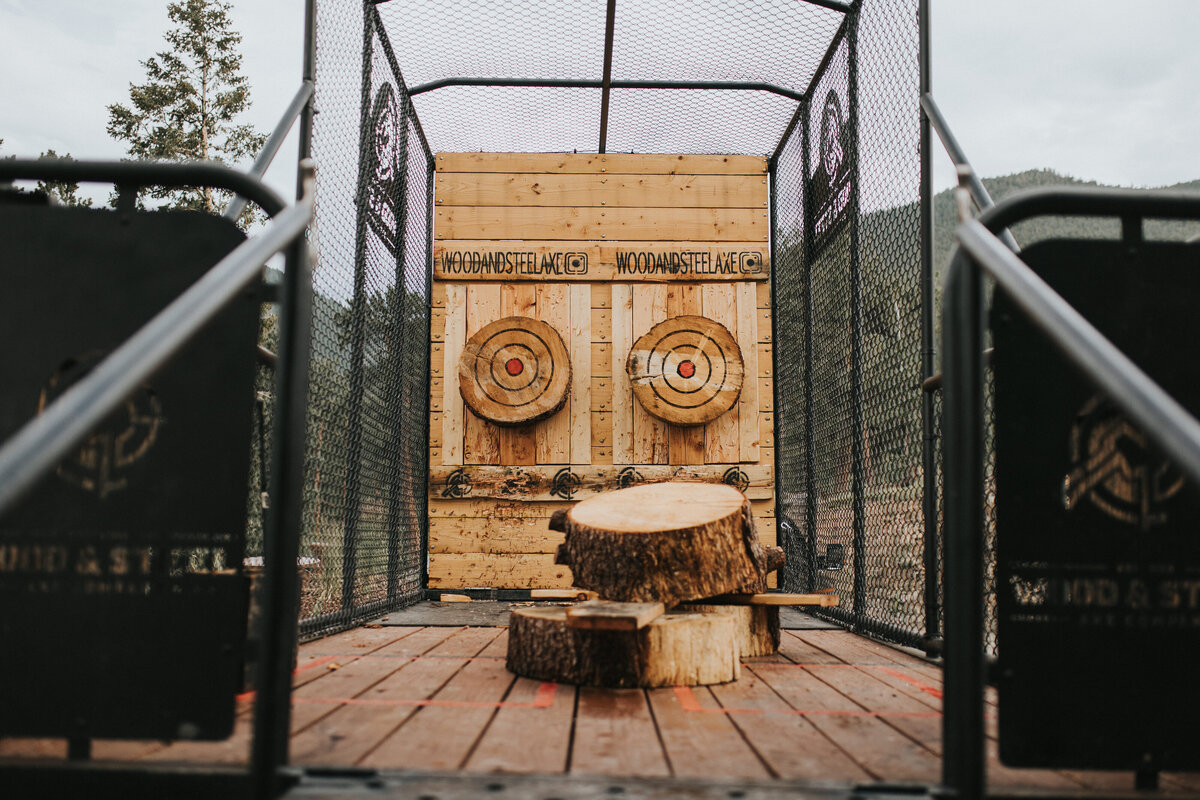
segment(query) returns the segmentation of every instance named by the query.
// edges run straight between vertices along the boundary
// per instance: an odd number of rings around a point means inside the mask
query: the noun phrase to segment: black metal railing
[[[218,165],[203,163],[176,164],[136,162],[48,161],[0,160],[0,182],[31,179],[114,183],[124,195],[149,184],[172,188],[200,186],[228,189],[254,202],[271,218],[263,230],[231,251],[197,281],[0,447],[0,514],[11,507],[134,390],[175,355],[226,307],[262,276],[266,260],[283,250],[286,266],[281,291],[280,339],[275,363],[277,407],[275,411],[269,494],[274,499],[265,524],[266,569],[262,605],[264,632],[261,646],[251,770],[246,776],[258,797],[274,797],[280,788],[280,768],[286,761],[290,706],[291,655],[296,641],[297,573],[280,565],[296,563],[298,541],[290,532],[298,530],[301,512],[308,362],[308,331],[310,312],[310,266],[304,233],[313,215],[313,169],[310,161],[302,166],[304,192],[290,208],[258,179]],[[211,786],[230,779],[230,775],[213,773]]]
[[[965,798],[983,797],[985,784],[984,721],[985,654],[984,649],[984,413],[983,335],[984,275],[988,275],[1052,344],[1138,426],[1190,478],[1200,483],[1200,423],[1043,281],[999,238],[999,232],[1019,221],[1040,215],[1117,217],[1139,239],[1144,218],[1200,219],[1200,197],[1181,193],[1072,188],[1030,192],[1009,199],[958,226],[958,245],[947,276],[943,330],[945,423],[943,434],[945,469],[945,659],[944,783]],[[966,179],[959,188],[960,196],[969,191]]]

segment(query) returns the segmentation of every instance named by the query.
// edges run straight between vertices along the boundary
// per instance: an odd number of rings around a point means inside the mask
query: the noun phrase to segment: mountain
[[[1062,217],[1042,217],[1015,226],[1012,232],[1018,243],[1024,246],[1046,238],[1116,238],[1120,236],[1119,222],[1113,219]],[[1037,169],[982,180],[995,202],[1018,192],[1042,187],[1059,186],[1086,186],[1108,188],[1117,188],[1060,174],[1050,169]],[[940,287],[948,259],[957,220],[952,188],[937,194],[934,199],[934,248],[935,286]],[[1200,223],[1152,220],[1147,223],[1146,235],[1152,239],[1184,240],[1200,233]],[[1200,179],[1159,188],[1172,190],[1200,192]]]

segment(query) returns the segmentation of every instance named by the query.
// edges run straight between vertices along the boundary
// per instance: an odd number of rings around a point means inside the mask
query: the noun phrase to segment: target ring
[[[628,357],[627,366],[635,396],[648,413],[672,423],[682,425],[700,425],[717,418],[737,402],[743,381],[744,367],[740,350],[730,331],[716,321],[701,316],[685,315],[671,318],[655,326],[636,341]]]
[[[459,368],[459,390],[466,404],[478,416],[499,425],[511,426],[530,423],[552,415],[565,403],[570,383],[571,370],[568,353],[560,335],[552,326],[539,320],[521,316],[511,316],[489,323],[468,339],[463,351]]]

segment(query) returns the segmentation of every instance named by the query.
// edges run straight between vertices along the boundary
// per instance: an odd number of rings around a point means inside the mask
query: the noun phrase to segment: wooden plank
[[[493,207],[440,207],[435,214],[435,235],[438,240],[536,240],[579,242],[605,239],[624,242],[661,241],[663,230],[669,230],[678,240],[692,242],[767,242],[769,230],[768,217],[765,209],[723,209],[559,208],[550,213],[534,208]],[[523,272],[541,280],[559,274],[578,280],[584,274],[593,279],[589,264],[587,273],[569,271],[573,268],[569,262],[547,273],[539,259],[530,268],[533,272]],[[453,262],[437,256],[435,250],[435,264],[443,269],[454,268]],[[445,276],[457,279],[468,273],[447,272]],[[499,277],[512,278],[509,274],[492,272],[492,279]],[[522,254],[530,251],[524,248],[511,251]]]
[[[771,342],[773,337],[772,316],[772,311],[769,309],[754,309],[758,319],[757,341],[764,343]]]
[[[757,307],[761,309],[769,309],[772,307],[771,296],[771,285],[768,280],[767,282],[756,283],[756,291]]]
[[[671,774],[644,691],[636,690],[615,690],[580,687],[578,694],[578,706],[575,719],[574,736],[569,772],[576,774],[627,775],[631,777],[665,777]]]
[[[515,206],[538,207],[584,206],[632,207],[765,208],[768,204],[768,189],[766,179],[760,175],[702,175],[668,174],[612,175],[605,173],[443,173],[436,176],[435,203],[438,207],[459,206]]]
[[[612,343],[593,342],[591,346],[590,361],[592,376],[610,377],[612,373]],[[591,320],[590,315],[588,321],[589,335]],[[593,292],[596,287],[592,287]]]
[[[430,554],[429,559],[429,587],[437,589],[490,588],[524,589],[543,588],[570,588],[574,582],[571,573],[567,567],[553,563],[554,556],[550,554]]]
[[[593,342],[612,342],[612,338],[611,309],[593,307],[591,327],[592,331]]]
[[[645,222],[637,221],[637,227],[616,228],[618,211],[597,211],[588,222],[598,220],[604,224],[582,232],[579,220],[556,231],[546,227],[533,229],[534,222],[526,222],[520,232],[545,234],[548,238],[532,239],[514,232],[510,238],[495,227],[520,210],[509,208],[503,220],[493,220],[487,229],[480,227],[465,228],[467,211],[478,211],[473,217],[482,217],[484,209],[459,209],[455,217],[461,221],[458,230],[481,238],[450,238],[444,234],[452,228],[440,229],[434,248],[434,277],[438,280],[461,281],[535,281],[539,283],[570,281],[632,281],[658,283],[709,281],[767,281],[769,274],[769,251],[760,231],[746,227],[732,229],[734,237],[744,232],[757,238],[726,240],[711,232],[697,240],[638,239],[646,236]],[[672,234],[684,234],[701,230],[701,224],[715,224],[708,213]],[[753,212],[738,210],[736,222],[744,226],[746,219],[757,220]],[[681,219],[686,208],[670,211],[664,223]],[[538,226],[553,225],[553,215],[540,214]],[[632,225],[630,209],[622,216]],[[653,215],[660,210],[650,209],[644,212]],[[438,215],[449,215],[453,209],[448,209]],[[499,234],[482,238],[484,234]]]
[[[444,340],[445,324],[445,308],[431,308],[430,325],[430,338],[431,342],[440,342]]]
[[[637,631],[665,613],[665,608],[662,603],[642,602],[620,602],[599,599],[582,602],[570,607],[566,611],[567,627],[590,630]]]
[[[550,707],[534,707],[546,685],[542,682],[518,677],[463,768],[470,771],[483,772],[551,774],[566,772],[572,739],[572,723],[576,700],[576,686],[556,685]]]
[[[431,699],[435,702],[412,715],[396,730],[379,744],[360,764],[368,768],[453,770],[462,767],[473,747],[497,711],[492,704],[501,702],[516,678],[505,669],[503,661],[488,660],[468,661]]]
[[[774,411],[774,400],[773,379],[769,377],[758,377],[758,389],[759,401],[758,406],[760,411]]]
[[[572,284],[569,288],[570,334],[568,349],[571,355],[572,380],[569,399],[570,411],[570,463],[583,465],[590,464],[592,443],[591,424],[591,400],[590,395],[591,377],[594,373],[591,363],[593,348],[591,337],[591,317],[590,284]]]
[[[435,308],[444,308],[446,304],[446,288],[445,284],[434,282],[431,288],[431,306]]]
[[[692,465],[704,463],[704,426],[690,426],[668,425],[668,441],[669,463]],[[699,315],[703,313],[702,293],[699,284],[673,284],[668,286],[667,309],[668,318],[683,315]]]
[[[743,282],[736,284],[737,338],[743,359],[745,380],[738,401],[738,430],[740,461],[754,463],[760,460],[758,405],[758,362],[759,318],[753,284]]]
[[[430,374],[431,378],[438,377],[444,377],[445,359],[445,348],[443,343],[432,343],[431,349]]]
[[[499,463],[505,465],[531,465],[536,463],[536,449],[534,425],[508,427],[498,427]],[[524,316],[537,318],[537,296],[536,285],[521,283],[504,283],[501,287],[501,316]]]
[[[759,343],[757,347],[758,356],[757,357],[759,367],[758,372],[758,376],[772,376],[774,368],[773,351],[773,346],[768,343]]]
[[[612,442],[612,416],[611,412],[592,412],[591,439],[591,443],[592,447],[602,447],[611,446]]]
[[[598,599],[598,594],[590,590],[572,588],[570,589],[538,589],[530,590],[530,600],[536,600],[586,601]]]
[[[838,595],[831,593],[781,593],[771,592],[767,593],[721,595],[705,600],[706,604],[721,605],[779,606],[805,606],[832,607],[840,605]]]
[[[427,652],[438,657],[406,662],[401,659],[380,659],[386,662],[398,661],[399,668],[364,692],[351,697],[358,702],[333,707],[334,711],[291,738],[291,761],[298,764],[355,764],[375,748],[419,709],[415,702],[427,700],[492,639],[499,633],[493,629],[472,629],[480,633],[447,629],[448,640]],[[299,703],[297,709],[307,704]]]
[[[535,464],[570,464],[571,422],[572,399],[569,394],[564,406],[548,419],[535,423]],[[572,339],[570,327],[570,300],[569,287],[564,284],[538,284],[537,289],[537,318],[553,326],[563,340],[569,353]]]
[[[466,342],[466,312],[467,292],[466,287],[456,284],[446,285],[446,319],[443,375],[457,376],[461,354]],[[442,397],[443,412],[442,463],[450,465],[464,464],[465,408],[460,394],[456,390]]]
[[[430,467],[430,490],[432,495],[467,500],[483,498],[527,502],[554,502],[564,500],[575,500],[613,490],[629,483],[630,477],[620,469],[607,466],[587,465],[564,467],[557,465],[539,465],[531,467],[485,466],[468,465],[463,467]],[[741,465],[717,465],[638,465],[632,478],[636,482],[654,483],[671,480],[710,483],[724,483],[728,472],[733,469],[739,470],[748,484],[741,490],[750,500],[765,500],[773,496],[773,464]],[[453,485],[455,492],[445,491]]]
[[[628,284],[612,284],[611,328],[614,357],[612,366],[613,460],[615,464],[634,464],[633,422],[634,416],[632,388],[626,367],[625,360],[633,345],[633,287]]]
[[[591,405],[590,410],[594,412],[608,412],[612,411],[613,391],[613,379],[606,377],[593,377],[591,381],[590,390]]]
[[[851,781],[869,780],[871,776],[852,759],[821,734],[804,716],[788,713],[793,710],[755,673],[756,664],[744,668],[739,681],[711,687],[711,691],[722,707],[740,712],[730,714],[730,718],[746,740],[779,778],[792,779]]]
[[[500,447],[498,427],[477,415],[468,407],[465,411],[464,430],[464,464],[500,464]],[[468,339],[485,326],[501,317],[501,285],[497,283],[478,283],[467,286],[466,335]],[[455,373],[445,376],[446,386],[457,395],[459,376]]]
[[[592,461],[593,465],[613,465],[612,450],[611,446],[594,446],[592,450]]]
[[[456,153],[444,152],[436,155],[435,170],[439,172],[559,173],[656,174],[730,174],[765,175],[768,161],[762,157],[742,155],[702,155],[609,153],[605,154],[563,153]]]
[[[771,777],[757,755],[742,738],[727,715],[686,709],[682,705],[679,695],[672,689],[654,689],[647,692],[662,741],[675,777],[734,778],[761,779]],[[687,691],[700,708],[715,710],[720,708],[707,687],[697,687]]]
[[[501,520],[519,520],[535,518],[548,519],[555,511],[569,509],[574,504],[566,501],[554,503],[531,503],[508,500],[477,499],[467,500],[442,498],[440,493],[432,493],[428,503],[428,513],[431,520],[435,518],[460,519],[469,518],[489,518]],[[755,514],[760,515],[756,509]]]
[[[760,444],[764,450],[769,449],[773,452],[775,444],[774,427],[774,417],[773,413],[763,412],[759,412],[760,436]],[[762,458],[763,463],[770,463],[764,451]]]
[[[633,415],[633,464],[669,464],[668,439],[668,423],[652,415],[635,399],[632,403]],[[633,319],[632,336],[634,341],[649,331],[653,326],[667,319],[667,287],[663,285],[637,287],[633,294]]]
[[[432,518],[429,523],[429,553],[534,553],[553,554],[564,539],[564,534],[548,528],[548,518],[539,516],[535,517],[512,519],[499,519],[490,517],[470,518]]]
[[[737,461],[740,457],[739,421],[740,409],[736,406],[705,426],[705,462],[710,463],[729,463]],[[702,300],[705,316],[725,326],[736,338],[738,334],[736,297],[733,285],[717,284],[705,284],[702,288]],[[756,378],[747,372],[743,381],[743,389]]]
[[[591,291],[591,302],[593,308],[611,308],[611,297],[612,299],[611,286],[607,283],[592,284]]]

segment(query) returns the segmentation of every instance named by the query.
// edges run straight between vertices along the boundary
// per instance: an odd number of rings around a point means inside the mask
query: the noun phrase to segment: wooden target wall
[[[641,482],[679,478],[737,485],[752,500],[761,539],[775,545],[768,189],[765,158],[699,155],[442,153],[436,157],[434,275],[431,356],[429,580],[430,588],[554,588],[571,586],[570,570],[552,562],[562,535],[546,528],[551,513],[591,494]],[[707,375],[738,375],[740,388],[728,405],[714,420],[681,426],[655,416],[637,399],[628,368],[631,351],[655,326],[677,317],[700,317],[724,327],[740,355],[741,373],[709,362],[732,348],[706,346],[693,365],[688,358],[647,359],[676,386],[692,392]],[[523,425],[498,412],[499,425],[475,413],[493,414],[481,395],[516,407],[553,389],[535,384],[518,397],[498,394],[550,374],[544,348],[501,339],[514,317],[538,320],[558,332],[570,368],[568,395],[557,412]],[[459,382],[480,375],[488,385],[468,387],[466,403]],[[678,348],[678,332],[664,346]],[[702,324],[675,327],[708,330]]]

